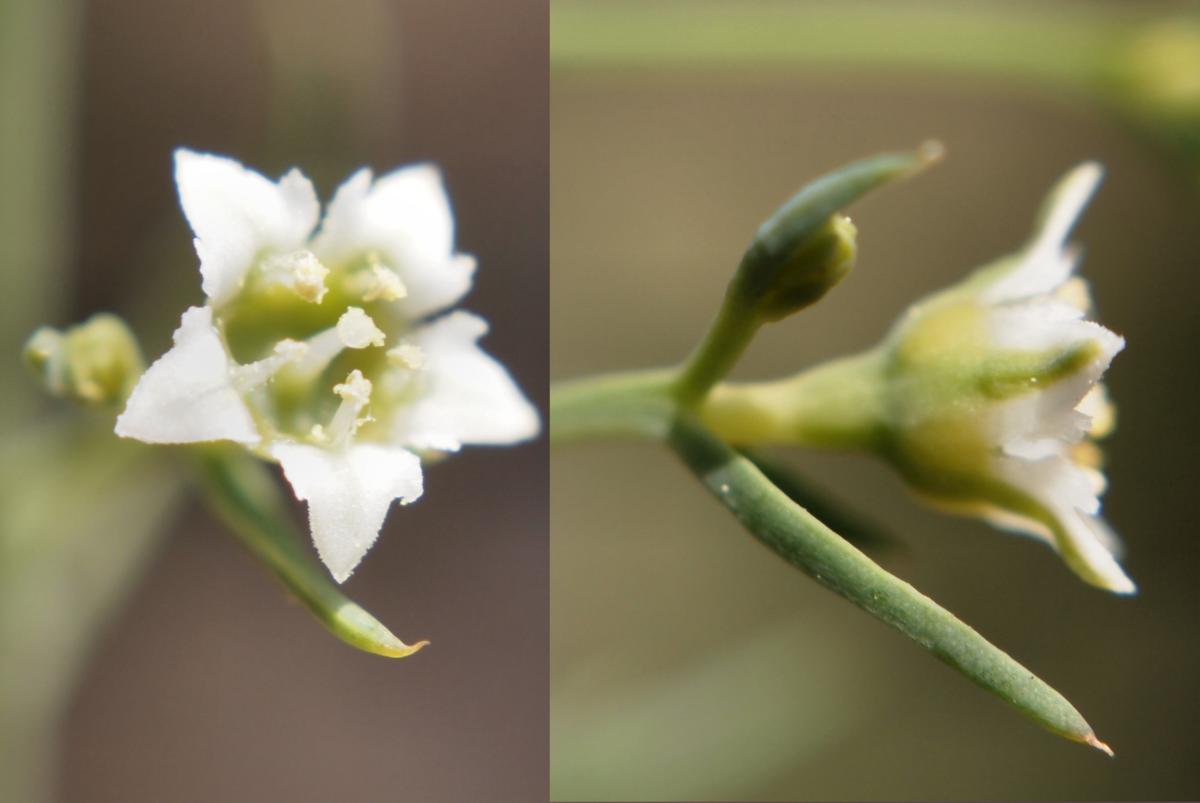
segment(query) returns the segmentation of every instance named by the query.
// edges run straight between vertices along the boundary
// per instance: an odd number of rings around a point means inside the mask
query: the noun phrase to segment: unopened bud
[[[138,343],[123,320],[112,314],[102,313],[93,316],[85,322],[62,331],[47,327],[40,328],[28,340],[24,349],[24,357],[50,394],[90,406],[104,406],[120,404],[127,398],[145,367]]]
[[[757,303],[760,314],[767,321],[776,321],[816,302],[843,279],[853,267],[857,252],[856,238],[857,229],[848,217],[834,214],[827,223],[802,242],[782,261],[780,266],[774,273],[772,284],[760,292]]]
[[[845,277],[853,265],[856,253],[856,228],[839,210],[873,189],[896,179],[911,175],[940,158],[942,151],[940,144],[930,141],[911,153],[881,155],[854,163],[814,181],[802,189],[762,224],[745,254],[730,287],[731,299],[753,311],[763,321],[776,321],[816,302]]]

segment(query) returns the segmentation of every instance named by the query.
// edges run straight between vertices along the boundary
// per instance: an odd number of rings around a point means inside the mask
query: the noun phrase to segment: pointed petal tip
[[[1139,593],[1136,584],[1126,576],[1123,582],[1116,583],[1111,587],[1108,590],[1115,594],[1123,596],[1135,596]]]
[[[1095,736],[1094,732],[1089,732],[1084,738],[1084,742],[1088,745],[1106,754],[1111,758],[1115,757],[1114,750],[1105,743],[1101,741]]]
[[[1111,593],[1122,596],[1135,596],[1138,592],[1137,586],[1124,570],[1116,561],[1115,557],[1105,561],[1109,564],[1104,569],[1098,586]]]

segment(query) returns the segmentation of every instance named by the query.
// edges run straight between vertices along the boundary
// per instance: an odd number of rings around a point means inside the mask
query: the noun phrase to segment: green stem
[[[955,616],[905,582],[888,573],[776,488],[755,466],[686,414],[676,421],[669,435],[669,444],[694,473],[758,540],[804,573],[931,651],[934,655],[1054,733],[1110,753],[1109,748],[1098,740],[1085,719],[1064,697]]]
[[[1150,17],[1155,10],[1122,8],[1117,4],[1072,6],[1043,4],[924,3],[828,4],[651,4],[616,1],[601,3],[557,0],[551,7],[551,62],[554,69],[591,70],[742,68],[801,66],[907,68],[1023,79],[1031,83],[1089,90],[1103,82],[1115,45],[1126,40],[1130,27]]]
[[[745,351],[763,323],[762,319],[748,305],[741,303],[732,293],[727,293],[716,319],[700,343],[685,363],[673,385],[673,395],[683,406],[692,406],[701,400],[717,382],[726,377]]]
[[[649,370],[606,375],[553,383],[550,399],[550,439],[555,444],[591,439],[630,438],[662,440],[666,435],[677,404],[670,394],[677,373],[673,370]]]
[[[75,122],[82,3],[72,0],[0,1],[0,183],[0,345],[9,356],[37,325],[56,320],[69,308],[71,282],[67,270],[75,197],[71,184],[75,134],[79,129]],[[41,402],[16,359],[0,359],[0,421],[13,421],[35,412]]]

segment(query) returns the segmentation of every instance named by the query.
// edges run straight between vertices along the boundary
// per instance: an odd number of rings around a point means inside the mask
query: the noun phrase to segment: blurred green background
[[[37,324],[67,325],[100,309],[130,318],[150,359],[162,353],[185,305],[202,301],[197,263],[172,181],[172,149],[183,146],[226,153],[273,177],[295,164],[313,178],[323,200],[360,165],[380,172],[426,158],[441,165],[456,213],[458,246],[480,260],[475,289],[462,303],[494,327],[484,343],[539,406],[545,401],[547,353],[547,15],[545,2],[323,0],[0,0],[0,403],[0,801],[133,801],[544,800],[547,774],[547,454],[542,441],[504,450],[472,449],[429,470],[422,502],[392,514],[379,541],[345,591],[403,638],[432,640],[420,655],[398,662],[360,653],[335,640],[180,487],[168,450],[115,445],[110,418],[80,433],[79,416],[40,394],[18,361],[21,342]]]
[[[874,344],[908,303],[1023,243],[1043,194],[1064,171],[1086,158],[1104,163],[1108,177],[1076,232],[1102,321],[1129,340],[1107,377],[1121,421],[1110,442],[1105,515],[1128,543],[1127,567],[1142,591],[1132,600],[1107,595],[1079,582],[1045,546],[921,507],[887,468],[868,458],[797,451],[778,454],[844,503],[886,525],[896,542],[872,552],[883,565],[943,604],[1065,694],[1117,752],[1114,760],[1043,732],[878,622],[821,589],[754,542],[662,448],[628,444],[567,445],[551,453],[551,795],[558,800],[1032,799],[1193,799],[1200,794],[1196,497],[1200,375],[1192,348],[1200,335],[1200,181],[1176,133],[1146,127],[1113,75],[1122,44],[1145,20],[1196,12],[1195,4],[657,3],[553,4],[551,108],[551,377],[556,378],[677,363],[703,333],[738,257],[760,221],[808,179],[853,159],[938,138],[948,147],[947,160],[914,181],[889,188],[850,210],[859,230],[860,260],[852,275],[818,306],[761,333],[734,377],[776,377]],[[991,32],[963,23],[952,42],[924,23],[969,7]],[[1068,24],[1038,22],[1051,4]],[[872,31],[870,42],[846,46],[855,30]]]

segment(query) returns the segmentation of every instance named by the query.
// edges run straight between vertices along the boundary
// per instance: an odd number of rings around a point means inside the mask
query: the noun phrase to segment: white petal
[[[174,346],[145,371],[134,389],[123,412],[117,419],[115,430],[118,435],[152,443],[182,443],[227,440],[248,444],[259,443],[260,437],[250,413],[234,385],[234,364],[230,359],[218,332],[213,326],[211,309],[192,307],[183,314],[180,325],[173,335]]]
[[[1098,187],[1103,177],[1103,169],[1097,162],[1085,162],[1074,168],[1055,185],[1043,206],[1035,235],[1030,247],[1031,251],[1063,248],[1068,235]]]
[[[271,447],[271,453],[279,462],[298,499],[307,502],[313,539],[321,559],[339,584],[347,579],[376,539],[393,499],[399,499],[403,505],[413,501],[422,494],[422,473],[419,458],[404,449],[357,443],[345,449],[327,449],[299,443],[280,443]]]
[[[200,258],[203,290],[214,304],[220,305],[236,292],[246,272],[263,251],[290,252],[303,247],[319,217],[319,205],[312,183],[297,170],[292,170],[276,183],[228,158],[181,149],[175,152],[175,177],[183,210],[195,236],[195,247]]]
[[[1119,538],[1097,517],[1100,505],[1087,470],[1075,465],[1063,455],[1033,461],[1005,458],[996,458],[995,469],[997,474],[1040,504],[1053,518],[1054,545],[1074,571],[1088,582],[1116,593],[1128,594],[1136,592],[1136,587],[1117,562],[1114,553],[1119,550]],[[1020,517],[1015,517],[1008,523],[1025,531],[1041,535],[1036,528],[1022,527]],[[1042,522],[1049,527],[1052,522]]]
[[[1137,589],[1135,584],[1118,563],[1108,544],[1110,532],[1105,524],[1098,517],[1082,514],[1066,517],[1067,531],[1070,549],[1061,549],[1069,565],[1085,579],[1100,587],[1118,594],[1134,594]]]
[[[469,290],[475,265],[469,256],[454,253],[454,226],[451,208],[438,170],[434,166],[422,164],[399,169],[371,183],[371,173],[365,169],[357,172],[337,190],[313,246],[324,261],[334,263],[375,251],[385,267],[397,274],[407,292],[405,297],[394,302],[412,319],[420,318],[452,305]]]
[[[487,331],[487,322],[466,312],[456,311],[418,330],[413,337],[423,353],[425,366],[421,377],[425,391],[420,397],[399,411],[393,427],[393,437],[396,442],[419,449],[453,450],[461,444],[509,444],[535,437],[540,427],[537,411],[525,398],[504,367],[479,348],[475,341]]]
[[[1066,238],[1098,186],[1103,174],[1102,168],[1094,162],[1087,162],[1075,168],[1057,183],[1043,206],[1033,239],[1011,269],[1007,271],[984,292],[989,301],[1003,301],[1050,293],[1066,281],[1074,270],[1079,257],[1074,250],[1065,247]]]

